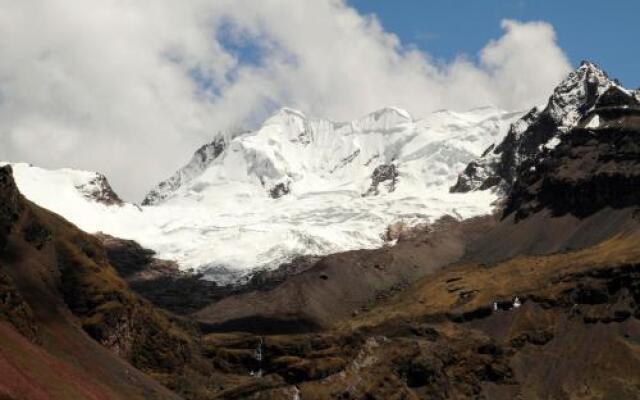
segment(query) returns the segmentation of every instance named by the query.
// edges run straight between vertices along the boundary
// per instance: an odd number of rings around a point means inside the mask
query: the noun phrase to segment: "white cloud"
[[[316,115],[348,120],[386,105],[398,105],[419,116],[440,108],[462,109],[491,103],[511,110],[526,107],[545,97],[570,68],[549,23],[503,21],[504,35],[481,50],[478,64],[462,58],[443,65],[421,51],[403,46],[395,35],[385,32],[375,17],[361,15],[340,0],[219,0],[89,1],[81,0],[0,0],[0,158],[32,162],[45,166],[68,166],[105,172],[116,188],[128,198],[140,198],[144,192],[187,160],[194,150],[218,130],[233,125],[254,125],[276,107],[286,104]],[[219,31],[224,28],[227,38],[257,46],[259,63],[248,63],[220,40]],[[216,89],[202,93],[192,76],[195,70]]]

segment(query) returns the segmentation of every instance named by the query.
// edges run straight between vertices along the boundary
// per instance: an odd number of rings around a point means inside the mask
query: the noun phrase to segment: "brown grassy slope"
[[[5,207],[7,218],[0,218],[10,228],[0,231],[5,246],[0,252],[0,271],[8,277],[6,285],[0,285],[0,319],[4,319],[21,329],[23,324],[36,330],[37,334],[32,343],[14,339],[0,342],[0,352],[6,375],[0,375],[0,388],[13,397],[18,393],[31,393],[35,396],[46,395],[50,398],[169,399],[179,397],[162,386],[158,382],[187,399],[213,399],[224,388],[253,383],[247,372],[237,374],[216,362],[212,346],[208,343],[204,352],[200,340],[200,335],[191,323],[156,308],[133,292],[108,261],[103,245],[98,238],[83,232],[62,218],[29,202],[20,196],[11,179],[4,179],[5,185],[0,185],[0,200],[13,199],[15,207]],[[49,373],[37,367],[41,362],[66,374]],[[4,302],[3,294],[18,293],[23,301],[13,296],[11,302]],[[10,170],[0,167],[0,176],[10,176]],[[78,382],[85,382],[90,392],[78,386]],[[282,380],[272,382],[281,386]],[[20,385],[13,385],[14,378]],[[23,359],[34,361],[24,363]]]
[[[536,399],[541,398],[581,399],[586,398],[618,399],[640,398],[640,233],[616,237],[584,250],[547,256],[521,257],[492,266],[464,265],[446,269],[421,281],[410,290],[379,308],[351,323],[348,328],[402,336],[403,329],[414,334],[428,328],[440,332],[447,348],[457,360],[439,372],[432,369],[428,374],[428,381],[413,392],[439,388],[452,390],[444,398],[470,395],[463,388],[470,383],[456,374],[455,370],[466,370],[467,377],[476,374],[475,391],[491,399],[510,398]],[[516,295],[524,302],[521,308],[509,308]],[[476,365],[474,359],[489,353],[487,364]],[[387,348],[393,349],[399,339],[392,339]],[[493,302],[498,302],[499,311],[493,311]],[[448,380],[446,385],[436,383],[443,378]],[[477,375],[477,366],[486,374]]]
[[[73,364],[54,356],[16,331],[14,327],[5,322],[0,322],[0,382],[0,398],[5,399],[81,399],[116,399],[123,395],[126,391],[118,392],[99,382],[93,374]]]
[[[444,269],[438,273],[424,278],[410,289],[369,314],[357,319],[356,325],[363,323],[374,324],[379,320],[387,320],[393,316],[402,317],[424,316],[427,312],[434,315],[442,313],[462,314],[486,307],[490,308],[493,302],[509,301],[518,295],[523,301],[532,298],[538,303],[545,299],[555,299],[576,283],[572,278],[581,274],[595,274],[602,271],[630,268],[640,262],[640,228],[635,232],[618,235],[593,246],[578,251],[558,253],[546,256],[521,256],[495,265],[469,264],[459,265]]]
[[[404,289],[422,277],[432,274],[446,266],[461,262],[470,262],[490,264],[521,255],[540,255],[583,248],[594,245],[634,226],[632,209],[617,210],[603,209],[584,219],[568,215],[553,218],[546,210],[516,223],[512,217],[499,221],[490,216],[458,222],[445,220],[425,231],[417,232],[412,237],[399,241],[397,245],[374,250],[361,250],[335,254],[323,258],[312,267],[301,273],[287,277],[284,282],[266,290],[255,290],[223,299],[194,314],[195,318],[216,331],[231,331],[236,330],[266,333],[316,331],[328,328],[372,307],[381,300]]]
[[[223,399],[247,398],[266,399],[292,398],[298,390],[302,399],[468,399],[629,399],[640,398],[640,276],[640,229],[635,229],[581,250],[546,255],[524,256],[492,265],[464,264],[442,269],[424,278],[410,288],[329,332],[314,334],[256,336],[249,334],[226,333],[210,334],[205,339],[212,357],[231,374],[245,375],[261,369],[264,377],[230,382],[216,394]],[[519,308],[511,308],[516,295],[524,304]],[[256,360],[255,348],[262,348],[263,360]],[[495,301],[500,310],[492,310]]]
[[[60,274],[59,288],[66,304],[75,316],[79,317],[83,328],[92,338],[144,371],[152,373],[172,371],[189,362],[191,355],[191,336],[169,320],[168,316],[152,307],[128,289],[126,284],[109,264],[98,240],[76,229],[60,218],[41,209],[34,209],[37,216],[52,232],[54,239],[52,244],[55,248]]]
[[[62,218],[29,202],[18,193],[9,168],[0,168],[0,225],[5,222],[0,234],[4,246],[0,251],[0,272],[8,277],[0,281],[0,319],[12,324],[0,333],[6,340],[0,341],[0,367],[6,374],[0,374],[0,397],[21,398],[22,393],[35,398],[67,399],[72,398],[127,399],[170,399],[179,397],[162,386],[158,382],[188,399],[213,399],[224,388],[253,383],[248,373],[236,374],[215,361],[215,348],[208,343],[203,353],[199,332],[189,322],[159,310],[133,292],[110,264],[99,239],[83,232]],[[15,332],[16,327],[27,334],[32,327],[36,334],[30,342]],[[282,379],[272,383],[282,386]]]
[[[77,383],[86,380],[93,389],[91,396],[102,398],[175,398],[173,394],[117,356],[122,356],[148,372],[161,372],[181,362],[185,339],[175,331],[167,318],[130,293],[105,260],[94,239],[59,217],[30,203],[19,194],[12,179],[10,170],[5,167],[0,172],[1,218],[4,228],[0,235],[5,246],[0,252],[0,271],[6,278],[0,294],[4,308],[11,306],[12,313],[3,313],[4,319],[23,332],[33,330],[37,333],[29,345],[15,338],[0,342],[5,367],[28,372],[26,382],[33,386],[52,390],[48,394],[54,398],[71,398],[65,393],[54,388],[65,378],[55,374],[41,374],[42,370],[21,362],[20,359],[46,360],[75,376],[82,377],[78,381],[71,379],[66,386],[80,394],[75,398],[90,398]],[[10,384],[12,375],[0,376],[0,382],[4,385]],[[19,293],[24,305],[15,306],[15,295]],[[13,337],[6,326],[3,334]]]

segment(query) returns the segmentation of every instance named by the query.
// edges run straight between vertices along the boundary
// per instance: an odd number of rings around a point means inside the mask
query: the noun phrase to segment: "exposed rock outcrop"
[[[617,208],[640,207],[640,191],[636,190],[640,185],[640,103],[631,93],[613,85],[597,99],[594,106],[578,124],[576,128],[563,135],[560,142],[552,149],[546,149],[537,156],[522,163],[517,170],[515,183],[505,209],[505,215],[515,212],[518,220],[545,208],[551,209],[555,215],[572,214],[582,218],[606,207]]]
[[[269,189],[269,196],[274,199],[277,199],[282,197],[290,193],[291,189],[291,184],[290,180],[285,182],[279,182]]]
[[[122,206],[124,203],[113,189],[105,176],[101,174],[96,174],[96,177],[85,184],[80,185],[75,187],[87,198],[106,205],[113,205]]]
[[[104,247],[106,254],[111,265],[117,270],[118,274],[131,284],[136,282],[150,280],[165,276],[179,276],[181,273],[176,262],[172,261],[161,260],[155,257],[155,251],[144,248],[135,241],[117,238],[103,233],[99,233],[95,235]]]
[[[380,194],[380,187],[383,183],[385,190],[390,193],[395,191],[398,183],[399,172],[396,164],[392,163],[388,164],[383,164],[376,167],[373,172],[371,178],[371,184],[364,196]]]

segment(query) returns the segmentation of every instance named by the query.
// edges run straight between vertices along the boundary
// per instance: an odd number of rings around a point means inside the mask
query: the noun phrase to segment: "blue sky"
[[[640,88],[640,0],[611,0],[606,2],[593,0],[537,0],[462,0],[458,1],[444,0],[348,0],[349,4],[364,14],[375,14],[387,31],[396,33],[405,45],[414,45],[435,57],[449,60],[462,53],[473,57],[490,39],[500,37],[500,21],[505,18],[526,21],[542,20],[551,23],[555,28],[560,46],[566,53],[575,66],[584,58],[598,63],[613,78],[617,78],[628,88]]]

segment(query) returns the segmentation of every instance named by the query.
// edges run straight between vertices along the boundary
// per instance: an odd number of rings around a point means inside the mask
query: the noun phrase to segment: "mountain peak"
[[[586,60],[583,60],[580,65],[573,73],[578,81],[582,81],[599,82],[604,84],[614,82],[609,77],[607,73],[601,67],[594,63]],[[570,74],[564,82],[572,82],[572,74]]]
[[[395,107],[385,107],[366,115],[354,123],[364,132],[375,131],[381,131],[385,132],[394,131],[400,128],[401,125],[407,124],[413,122],[412,116],[405,110]]]
[[[143,205],[155,205],[145,209],[142,218],[153,216],[157,222],[158,231],[179,241],[181,249],[157,235],[138,236],[138,231],[122,236],[134,239],[157,251],[161,258],[175,259],[185,268],[197,268],[211,279],[222,281],[239,279],[238,271],[272,266],[295,255],[326,254],[335,250],[374,246],[381,241],[380,235],[392,221],[401,220],[415,221],[439,217],[443,213],[475,215],[489,211],[494,194],[482,194],[471,201],[451,201],[446,189],[463,165],[506,134],[509,123],[518,116],[496,109],[492,123],[481,123],[491,115],[456,113],[436,117],[432,124],[415,122],[409,113],[396,107],[385,107],[354,121],[337,123],[325,118],[304,118],[304,114],[289,108],[283,108],[258,128],[245,135],[239,135],[224,143],[208,145],[199,150],[193,162],[152,191]],[[399,201],[391,208],[387,204],[406,198],[430,198],[430,207],[425,209],[423,201]]]
[[[614,82],[609,78],[607,73],[596,64],[589,61],[583,60],[577,68],[568,74],[564,80],[554,89],[554,94],[576,88],[578,86],[585,85],[589,83],[601,86],[608,86]]]
[[[299,123],[307,120],[307,116],[303,112],[299,110],[287,107],[282,107],[264,122],[264,125],[283,124]]]
[[[585,61],[583,60],[578,68],[573,71],[556,87],[555,91],[561,90],[566,87],[572,87],[578,84],[583,84],[586,82],[598,83],[602,85],[610,85],[613,81],[609,78],[607,73],[596,64],[589,61]]]
[[[568,75],[555,89],[549,100],[547,107],[548,113],[563,132],[576,125],[579,120],[594,103],[599,96],[616,83],[610,79],[605,71],[604,71],[595,64],[588,61],[583,61],[579,67]]]
[[[559,140],[560,136],[565,134],[578,125],[579,121],[592,110],[599,98],[612,87],[625,91],[616,81],[610,79],[607,74],[594,63],[584,60],[579,67],[568,75],[554,90],[545,108],[541,110],[535,108],[513,124],[506,138],[494,149],[468,165],[451,190],[455,192],[465,192],[471,190],[481,190],[497,186],[507,190],[515,179],[518,167],[526,160],[536,158],[548,143]]]
[[[112,205],[123,206],[124,202],[112,188],[106,176],[100,173],[96,173],[86,181],[75,184],[75,188],[86,198],[108,206]]]
[[[599,71],[604,72],[597,64],[588,60],[582,60],[579,65],[578,69],[586,69],[595,70]]]
[[[410,122],[412,121],[412,117],[409,112],[405,110],[398,107],[391,106],[387,106],[377,110],[367,115],[363,118],[373,117],[375,119],[379,119],[393,116],[397,116]]]

